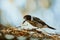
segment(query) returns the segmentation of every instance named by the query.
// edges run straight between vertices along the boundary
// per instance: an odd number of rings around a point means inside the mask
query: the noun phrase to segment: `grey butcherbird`
[[[45,22],[40,19],[36,17],[32,17],[31,15],[25,15],[23,18],[26,20],[24,21],[23,22],[24,25],[25,21],[29,22],[32,26],[40,28],[46,28],[46,27],[51,29],[56,30],[55,28],[48,26]]]

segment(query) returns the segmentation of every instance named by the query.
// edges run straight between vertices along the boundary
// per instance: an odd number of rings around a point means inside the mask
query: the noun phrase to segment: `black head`
[[[25,21],[31,21],[31,15],[25,15],[23,18],[26,20],[24,21],[22,22],[25,23]]]
[[[26,20],[31,20],[31,15],[25,15],[24,18]]]

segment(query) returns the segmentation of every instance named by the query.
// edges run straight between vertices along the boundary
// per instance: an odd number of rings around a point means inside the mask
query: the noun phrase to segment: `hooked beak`
[[[27,21],[25,19],[22,24],[23,24]]]

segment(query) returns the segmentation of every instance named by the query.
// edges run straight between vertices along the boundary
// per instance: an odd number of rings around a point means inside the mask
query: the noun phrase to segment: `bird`
[[[53,30],[57,30],[55,28],[51,27],[42,20],[40,18],[29,15],[26,15],[22,18],[25,19],[22,23],[23,25],[27,20],[28,23],[35,27],[40,28],[48,28]]]

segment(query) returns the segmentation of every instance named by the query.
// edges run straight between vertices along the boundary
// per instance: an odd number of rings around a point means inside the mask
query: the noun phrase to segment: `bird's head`
[[[25,20],[23,22],[24,25],[25,21],[31,21],[31,15],[26,15],[23,17]]]

